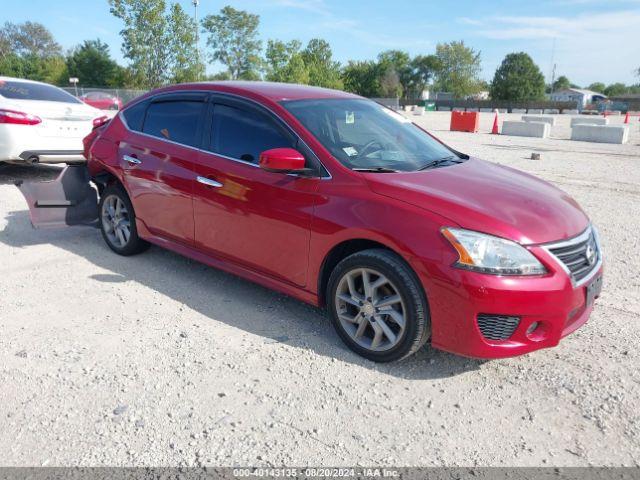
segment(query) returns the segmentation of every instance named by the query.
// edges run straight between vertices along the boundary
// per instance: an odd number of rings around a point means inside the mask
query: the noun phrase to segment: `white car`
[[[94,120],[105,115],[104,113],[88,105],[61,89],[45,83],[0,76],[0,162],[55,163],[84,161],[82,139],[92,131]]]

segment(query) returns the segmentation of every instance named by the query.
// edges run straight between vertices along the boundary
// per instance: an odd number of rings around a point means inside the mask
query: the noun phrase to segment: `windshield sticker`
[[[357,150],[353,147],[349,146],[350,147],[344,147],[343,150],[347,155],[351,157],[353,156],[357,156],[358,154]]]
[[[351,111],[347,111],[345,117],[345,123],[348,124],[354,124],[355,122],[355,112]]]

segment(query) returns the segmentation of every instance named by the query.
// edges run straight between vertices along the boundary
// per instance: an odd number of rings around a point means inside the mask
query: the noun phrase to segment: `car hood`
[[[583,232],[588,227],[589,219],[579,206],[568,194],[548,183],[533,176],[515,169],[472,158],[463,163],[424,171],[388,174],[384,173],[368,173],[364,175],[371,189],[378,194],[398,199],[405,202],[434,212],[451,220],[463,228],[487,233],[516,241],[522,244],[539,244],[573,237]]]

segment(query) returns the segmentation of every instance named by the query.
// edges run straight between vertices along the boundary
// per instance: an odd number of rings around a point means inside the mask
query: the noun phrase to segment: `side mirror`
[[[259,163],[260,168],[270,172],[279,173],[302,173],[308,171],[305,167],[305,159],[303,155],[295,149],[289,148],[276,148],[265,151],[260,154]]]

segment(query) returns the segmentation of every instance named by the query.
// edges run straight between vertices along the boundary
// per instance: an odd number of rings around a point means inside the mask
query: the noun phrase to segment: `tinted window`
[[[157,137],[192,146],[197,146],[199,143],[197,139],[197,132],[201,114],[204,103],[195,101],[167,101],[161,102],[153,103],[148,107],[144,123],[143,132]]]
[[[82,102],[70,94],[54,86],[43,84],[4,80],[0,80],[0,95],[6,98],[20,100],[29,100],[48,101],[77,104]]]
[[[215,105],[212,127],[211,150],[222,155],[250,162],[257,163],[261,152],[274,148],[288,147],[294,148],[292,140],[283,132],[266,116],[254,111],[241,109],[224,105]]]
[[[141,131],[148,103],[147,101],[143,101],[125,109],[122,113],[125,119],[128,126],[131,130],[137,131]]]

